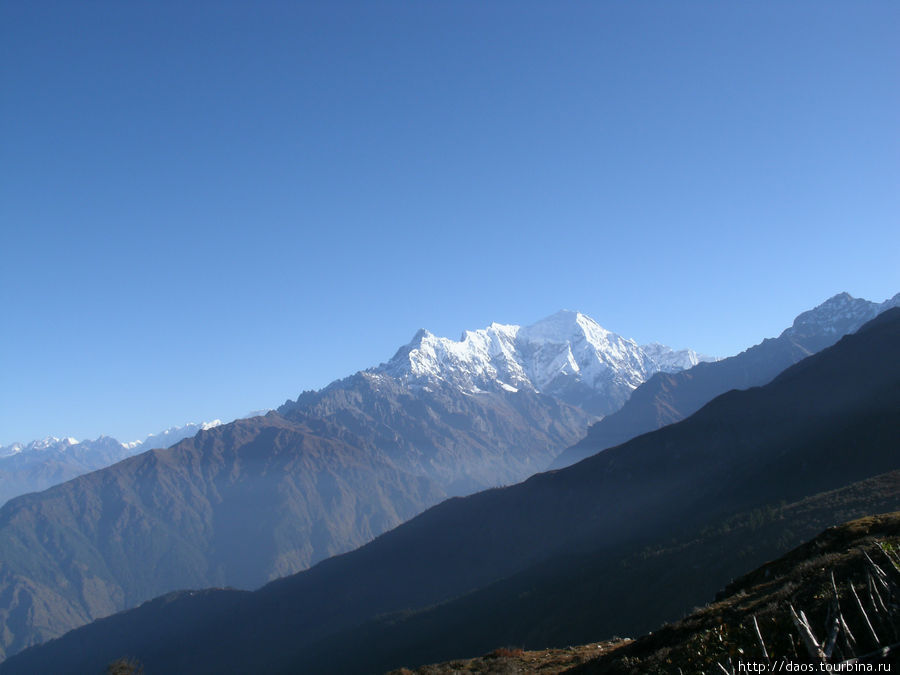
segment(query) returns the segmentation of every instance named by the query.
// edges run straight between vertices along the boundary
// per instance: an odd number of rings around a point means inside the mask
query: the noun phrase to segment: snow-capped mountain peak
[[[18,454],[22,452],[25,446],[21,443],[17,442],[7,446],[0,447],[0,459]]]
[[[401,348],[389,362],[372,370],[415,383],[430,380],[449,381],[467,391],[478,391],[492,383],[505,383],[514,387],[526,378],[521,372],[511,372],[509,366],[516,365],[513,358],[515,337],[520,327],[495,323],[484,329],[464,331],[459,341],[436,336],[428,330],[420,329],[409,344]]]
[[[45,437],[47,438],[34,441],[28,446],[34,449],[45,449],[53,447],[64,448],[78,443],[77,439],[71,437],[59,438],[52,436]]]
[[[646,344],[641,346],[642,350],[657,363],[661,372],[675,372],[688,369],[702,362],[717,361],[719,358],[702,355],[690,349],[675,350],[665,345],[656,342]]]
[[[438,382],[448,383],[470,393],[500,389],[510,391],[524,389],[550,394],[585,407],[598,414],[606,414],[621,405],[633,389],[658,370],[673,372],[695,364],[704,358],[689,350],[675,351],[661,345],[654,345],[647,351],[635,342],[607,330],[587,315],[572,310],[563,310],[527,326],[493,323],[485,329],[464,331],[459,340],[439,337],[424,329],[418,331],[411,342],[400,349],[389,362],[369,371],[394,377],[414,385]]]
[[[48,436],[42,439],[35,440],[25,444],[19,442],[0,448],[0,458],[14,455],[22,453],[48,451],[55,451],[60,452],[65,450],[71,446],[76,445],[80,442],[72,437],[59,438],[52,436]]]
[[[599,344],[608,339],[610,335],[614,335],[588,316],[576,311],[568,310],[561,310],[522,329],[523,335],[528,342],[535,344],[548,342],[557,344],[563,336],[576,341],[584,339],[594,344]]]

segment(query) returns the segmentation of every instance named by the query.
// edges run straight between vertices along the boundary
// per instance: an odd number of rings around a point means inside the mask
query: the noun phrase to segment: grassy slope
[[[690,608],[710,600],[729,580],[791,549],[826,528],[870,513],[900,509],[900,470],[785,505],[777,505],[742,513],[703,530],[697,536],[631,552],[630,556],[614,561],[604,559],[602,553],[561,560],[438,607],[409,615],[388,617],[339,638],[382,656],[378,664],[382,670],[481,653],[504,644],[530,649],[588,643],[592,639],[606,640],[616,633],[640,634],[682,617]],[[424,674],[459,671],[445,664],[415,671]],[[410,657],[403,664],[390,661],[392,653]],[[337,640],[321,646],[333,654]],[[490,665],[501,667],[495,659]]]
[[[635,640],[617,638],[560,649],[524,651],[520,648],[499,648],[482,657],[393,670],[390,675],[447,675],[451,673],[506,673],[666,675],[680,670],[683,675],[719,672],[717,662],[730,667],[738,661],[762,662],[764,658],[751,620],[756,617],[770,658],[809,662],[809,658],[790,620],[789,604],[804,611],[822,640],[831,592],[831,573],[835,575],[845,616],[857,640],[856,654],[869,653],[875,648],[863,620],[852,605],[848,582],[853,584],[867,608],[870,604],[866,594],[866,566],[863,551],[889,571],[891,566],[878,546],[879,541],[896,549],[900,544],[900,511],[887,514],[860,518],[825,530],[815,538],[729,584],[716,601]],[[856,509],[849,491],[839,491],[771,511],[770,517],[761,522],[757,514],[749,514],[743,523],[735,520],[727,526],[733,534],[770,531],[773,522],[791,515],[800,516],[797,526],[802,530],[818,521],[823,508],[831,504],[852,514]],[[885,498],[896,500],[897,474],[853,486],[853,492],[876,488],[871,504],[878,504]],[[892,624],[868,610],[883,643],[894,641],[900,628],[896,620]],[[897,661],[890,654],[880,660]],[[653,555],[666,556],[662,550]],[[894,577],[900,581],[900,569]]]

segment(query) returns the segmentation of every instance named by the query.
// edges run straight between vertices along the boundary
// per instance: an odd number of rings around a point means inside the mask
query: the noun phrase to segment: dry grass
[[[526,651],[520,648],[504,647],[496,649],[484,656],[471,659],[450,661],[445,663],[422,666],[412,670],[405,668],[392,671],[387,675],[446,675],[470,673],[481,673],[493,675],[501,675],[525,673],[539,673],[543,675],[554,675],[565,671],[574,666],[585,663],[599,656],[630,643],[627,638],[560,649],[548,649],[533,651]]]

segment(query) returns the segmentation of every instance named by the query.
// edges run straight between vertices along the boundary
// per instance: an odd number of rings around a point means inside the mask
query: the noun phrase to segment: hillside
[[[715,671],[736,672],[738,661],[772,664],[777,668],[779,663],[830,664],[833,669],[868,668],[865,664],[900,663],[897,641],[900,624],[900,560],[895,553],[900,545],[900,512],[867,517],[830,528],[800,547],[729,584],[715,601],[677,622],[567,672],[597,675],[609,673],[663,675],[679,667],[685,675]]]
[[[712,672],[737,672],[738,662],[768,665],[828,662],[834,666],[854,658],[858,664],[898,663],[898,656],[891,647],[900,628],[900,562],[895,553],[900,545],[900,512],[866,517],[833,526],[783,556],[731,582],[713,601],[683,618],[636,639],[617,639],[564,648],[527,651],[517,648],[498,648],[481,657],[393,670],[389,675],[449,675],[453,673],[537,673],[665,675],[674,672],[702,675]],[[803,612],[823,652],[822,657],[812,654],[790,614],[791,607]],[[846,625],[835,628],[835,616]],[[860,608],[855,598],[864,599]]]
[[[9,654],[169,591],[215,585],[250,589],[361,545],[450,495],[485,487],[493,477],[511,482],[525,478],[583,432],[588,415],[555,399],[530,392],[465,395],[448,386],[415,395],[387,379],[372,387],[368,376],[345,381],[331,415],[312,416],[294,405],[282,416],[276,413],[210,428],[167,449],[150,451],[47,490],[13,499],[0,510],[0,596],[8,599],[0,608],[0,654]]]
[[[362,372],[333,383],[318,392],[305,392],[295,401],[288,402],[277,410],[286,420],[320,420],[343,438],[352,438],[353,445],[365,456],[386,457],[400,470],[432,480],[449,496],[465,495],[490,487],[518,482],[542,469],[562,448],[582,436],[594,417],[553,397],[525,390],[514,392],[504,390],[465,392],[454,385],[435,380],[427,387],[414,388],[395,378],[372,372]]]
[[[677,620],[693,607],[711,601],[719,590],[731,580],[815,536],[824,529],[853,518],[900,508],[900,470],[836,490],[808,497],[797,502],[755,509],[734,515],[696,531],[679,533],[645,546],[621,547],[611,551],[598,547],[582,552],[556,556],[514,575],[456,599],[420,611],[395,613],[340,633],[318,644],[305,662],[312,672],[364,672],[465,657],[509,644],[530,650],[608,640],[617,635],[637,635],[658,629],[664,622]],[[364,668],[358,658],[340,651],[340,644],[352,643],[367,655]]]

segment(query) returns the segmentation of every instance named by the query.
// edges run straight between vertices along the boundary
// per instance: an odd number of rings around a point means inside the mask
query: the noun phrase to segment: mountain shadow
[[[527,672],[580,674],[667,675],[674,672],[695,673],[772,672],[791,664],[794,672],[824,672],[828,663],[832,672],[876,672],[878,663],[899,663],[897,648],[891,645],[900,630],[900,561],[895,554],[900,542],[900,512],[863,517],[829,528],[783,556],[729,583],[709,604],[636,639],[618,638],[563,648],[524,651],[521,647],[493,649],[484,656],[393,670],[389,675],[446,675],[473,672],[490,673]],[[794,606],[810,629],[803,631],[791,615]],[[697,561],[701,568],[716,559]],[[865,482],[861,487],[879,487]],[[820,505],[828,508],[828,499]]]

